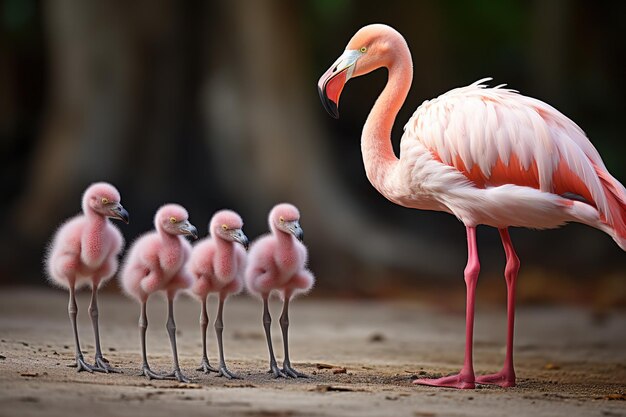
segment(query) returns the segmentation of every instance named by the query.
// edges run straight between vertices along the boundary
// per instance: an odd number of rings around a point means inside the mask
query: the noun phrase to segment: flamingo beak
[[[297,221],[290,222],[286,224],[286,227],[293,236],[301,242],[303,241],[304,234],[302,229],[298,221],[296,220]]]
[[[248,238],[241,229],[236,229],[233,234],[233,239],[243,245],[246,250],[249,248],[249,240]]]
[[[360,51],[354,50],[346,50],[322,76],[318,82],[318,91],[323,105],[327,112],[334,118],[339,118],[338,107],[339,99],[342,91],[346,83],[351,77],[354,71],[356,62],[361,55]]]
[[[192,225],[189,221],[185,221],[180,225],[179,229],[183,235],[187,235],[191,236],[194,240],[198,239],[198,233],[196,227]]]
[[[117,219],[121,220],[127,224],[129,223],[129,213],[124,209],[122,205],[118,203],[114,205],[114,206],[110,208],[111,217]]]

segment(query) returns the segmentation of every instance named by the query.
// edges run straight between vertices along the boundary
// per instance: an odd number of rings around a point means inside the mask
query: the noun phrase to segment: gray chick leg
[[[173,298],[168,296],[168,318],[166,326],[169,335],[172,351],[174,368],[172,373],[168,374],[167,377],[176,379],[181,382],[188,383],[191,381],[183,375],[179,365],[178,358],[176,342],[176,327],[174,319]]]
[[[141,313],[139,321],[140,337],[141,341],[142,353],[142,369],[141,375],[145,376],[148,380],[155,379],[160,380],[169,379],[173,379],[165,375],[160,374],[153,372],[150,368],[147,360],[146,339],[146,334],[148,323],[146,309],[146,302],[144,301],[141,306]]]
[[[223,376],[229,379],[240,379],[242,378],[234,374],[227,369],[225,362],[223,350],[223,341],[222,337],[224,325],[223,324],[223,312],[224,298],[220,293],[219,299],[219,303],[217,316],[214,325],[216,333],[218,343],[219,355],[219,359],[220,363],[218,376]]]
[[[287,377],[285,373],[278,368],[277,365],[273,349],[271,338],[271,321],[272,321],[268,306],[268,296],[266,293],[263,297],[263,321],[269,353],[270,365],[270,369],[267,373],[273,373],[275,378],[282,377]]]
[[[289,319],[288,315],[289,301],[289,297],[286,295],[284,300],[282,313],[279,320],[282,332],[283,341],[284,345],[284,353],[283,372],[289,376],[295,378],[309,378],[306,374],[301,373],[292,368],[290,361],[288,343],[288,335]]]
[[[207,353],[206,340],[206,336],[209,319],[207,311],[207,302],[206,297],[201,303],[201,313],[199,322],[201,327],[202,347],[203,355],[202,360],[200,366],[195,370],[201,371],[207,374],[211,372],[219,372],[219,370],[211,366],[208,359]]]
[[[71,283],[69,287],[69,297],[68,312],[70,320],[73,330],[75,341],[75,346],[76,350],[75,355],[76,363],[70,366],[77,368],[77,372],[86,371],[92,373],[96,368],[90,365],[85,362],[81,351],[76,321],[78,310],[77,304],[75,298],[75,290],[74,283]]]
[[[92,295],[90,305],[88,310],[91,317],[94,331],[96,352],[95,353],[95,363],[96,367],[93,369],[99,372],[106,372],[121,373],[121,371],[111,366],[110,365],[108,360],[102,355],[100,342],[98,320],[99,314],[97,300],[97,287],[95,283],[92,287]]]

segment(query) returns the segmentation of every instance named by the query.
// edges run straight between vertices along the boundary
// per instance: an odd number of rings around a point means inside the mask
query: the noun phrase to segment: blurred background
[[[339,56],[352,34],[366,23],[388,23],[405,35],[415,61],[414,85],[393,131],[396,151],[404,124],[421,102],[484,77],[550,103],[579,124],[599,150],[613,176],[626,183],[626,141],[622,124],[626,113],[626,59],[625,2],[477,0],[468,1],[276,0],[156,1],[0,0],[0,143],[2,159],[2,200],[0,222],[0,284],[5,285],[45,285],[41,262],[48,240],[61,221],[79,211],[81,194],[90,182],[105,180],[117,185],[132,222],[118,225],[129,242],[151,227],[153,212],[166,201],[183,204],[204,236],[211,213],[226,206],[241,213],[251,239],[267,231],[266,215],[275,202],[290,201],[302,210],[302,223],[318,285],[313,295],[351,297],[401,297],[463,300],[464,288],[462,273],[466,260],[465,229],[452,215],[403,209],[385,200],[366,182],[360,152],[360,131],[371,106],[387,79],[384,71],[350,81],[341,97],[340,120],[330,119],[320,103],[316,86],[318,78]],[[626,304],[626,254],[605,234],[579,224],[551,231],[512,230],[512,236],[522,262],[519,293],[523,301],[581,303],[600,307]],[[480,289],[483,299],[504,304],[504,256],[497,231],[483,226],[478,232],[482,269]]]

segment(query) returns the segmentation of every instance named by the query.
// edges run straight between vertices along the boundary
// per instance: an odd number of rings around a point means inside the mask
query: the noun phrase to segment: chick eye
[[[169,223],[173,223],[172,224],[177,222],[177,219],[174,217],[170,217],[169,221],[171,222]]]
[[[109,200],[106,198],[102,198],[101,200],[102,204],[108,204]]]
[[[222,228],[225,232],[228,228],[229,227],[225,224],[224,225],[223,223]]]
[[[360,52],[363,53],[367,52],[367,47],[364,46],[360,48]]]

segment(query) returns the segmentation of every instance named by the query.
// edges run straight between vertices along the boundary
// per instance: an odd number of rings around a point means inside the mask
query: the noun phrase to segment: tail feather
[[[597,174],[600,180],[606,196],[609,207],[609,213],[602,219],[612,230],[614,239],[622,249],[626,251],[626,190],[623,185],[612,176],[605,170],[594,165]]]

